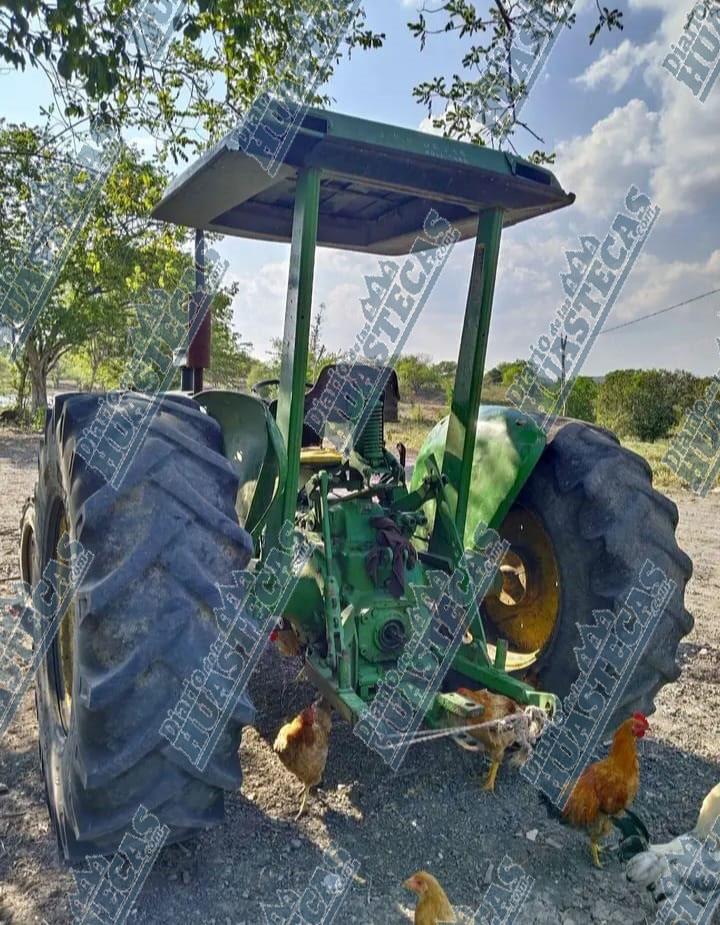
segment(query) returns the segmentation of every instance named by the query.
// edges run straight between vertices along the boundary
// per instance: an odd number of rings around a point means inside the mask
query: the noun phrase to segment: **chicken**
[[[332,724],[331,715],[332,709],[327,702],[320,698],[279,730],[273,746],[274,750],[286,768],[304,785],[302,801],[296,820],[302,816],[305,810],[307,798],[311,788],[318,785],[322,779],[328,755],[329,739]]]
[[[485,690],[474,691],[460,687],[458,694],[484,707],[483,714],[471,720],[462,719],[463,725],[474,725],[478,728],[467,729],[467,735],[479,743],[490,756],[491,764],[482,789],[494,792],[497,774],[508,748],[515,745],[519,748],[513,760],[514,765],[522,765],[529,758],[534,744],[543,729],[548,715],[538,707],[523,707],[508,697]],[[455,739],[461,746],[471,750],[478,749],[467,744],[465,737]]]
[[[564,823],[587,830],[590,836],[590,849],[595,867],[602,868],[600,860],[600,840],[609,834],[612,826],[611,818],[618,816],[631,806],[639,790],[639,763],[637,755],[636,740],[643,737],[650,727],[645,715],[636,712],[615,731],[608,757],[589,765],[579,777],[561,814],[547,800],[543,800],[553,816],[560,817]]]
[[[415,910],[414,921],[415,925],[440,925],[440,923],[456,923],[457,919],[446,894],[435,877],[425,871],[418,871],[405,881],[403,886],[417,894],[419,898]]]
[[[300,641],[292,625],[282,620],[278,626],[274,628],[270,635],[270,641],[275,643],[280,654],[285,657],[295,657],[301,655],[302,649]]]
[[[651,891],[660,902],[663,897],[657,889],[661,879],[666,878],[679,881],[686,873],[683,865],[676,865],[677,857],[686,857],[689,849],[697,848],[705,842],[720,817],[720,782],[705,797],[695,827],[691,832],[668,843],[649,846],[648,850],[635,855],[627,864],[626,873],[628,880]]]

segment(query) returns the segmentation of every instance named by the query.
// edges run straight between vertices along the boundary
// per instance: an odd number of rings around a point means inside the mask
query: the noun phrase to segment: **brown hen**
[[[276,737],[273,748],[283,764],[303,785],[303,795],[301,805],[296,820],[303,815],[311,787],[316,786],[321,782],[327,760],[329,744],[329,737],[332,725],[330,705],[321,698],[304,710],[290,722],[282,726]]]
[[[516,763],[521,765],[529,756],[536,738],[542,732],[547,716],[539,707],[524,707],[508,697],[485,690],[472,691],[466,688],[460,688],[456,693],[484,707],[482,714],[472,719],[462,719],[463,725],[474,724],[477,728],[467,729],[467,734],[478,742],[489,756],[491,763],[483,788],[494,793],[497,774],[502,763],[507,749],[512,746],[519,746],[519,751]]]

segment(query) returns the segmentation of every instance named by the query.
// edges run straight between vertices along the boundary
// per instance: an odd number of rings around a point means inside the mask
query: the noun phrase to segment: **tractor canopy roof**
[[[564,192],[553,173],[510,154],[429,134],[311,108],[306,111],[280,162],[269,171],[239,145],[237,133],[229,134],[173,181],[152,214],[159,220],[214,232],[264,240],[288,242],[291,237],[296,186],[299,170],[316,167],[322,174],[317,244],[324,246],[385,255],[407,254],[421,231],[428,212],[433,207],[459,230],[463,238],[475,237],[479,212],[491,208],[502,208],[505,227],[570,205],[576,197]],[[261,138],[262,123],[254,130],[254,138]]]

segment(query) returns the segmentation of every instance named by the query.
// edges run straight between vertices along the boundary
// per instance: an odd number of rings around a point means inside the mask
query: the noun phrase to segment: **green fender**
[[[279,487],[284,484],[287,468],[287,455],[281,434],[265,403],[252,395],[224,390],[209,390],[192,396],[220,424],[223,433],[224,453],[238,475],[240,483],[235,505],[241,525],[257,540],[272,507],[279,498]]]
[[[473,459],[470,492],[464,539],[465,546],[470,547],[476,528],[483,523],[495,528],[501,524],[541,456],[546,444],[545,433],[530,416],[509,407],[484,405],[479,408]],[[436,425],[426,438],[418,456],[413,472],[410,487],[411,491],[418,488],[428,473],[428,459],[432,454],[441,470],[447,433],[449,416]],[[435,501],[425,504],[431,531],[435,515]]]

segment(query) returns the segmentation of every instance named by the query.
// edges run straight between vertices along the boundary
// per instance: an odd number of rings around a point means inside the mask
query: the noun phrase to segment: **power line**
[[[690,299],[640,317],[636,319],[601,330],[599,333],[604,334],[619,330],[619,329],[628,327],[648,319],[690,304],[708,297],[714,294],[720,293],[720,288],[702,294]]]

